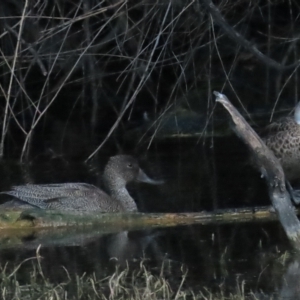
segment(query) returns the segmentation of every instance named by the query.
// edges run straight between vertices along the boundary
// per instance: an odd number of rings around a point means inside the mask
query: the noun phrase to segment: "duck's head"
[[[110,158],[105,168],[104,174],[106,178],[122,180],[125,184],[130,182],[135,181],[143,182],[153,184],[160,184],[163,182],[154,180],[148,177],[144,172],[139,166],[138,161],[133,157],[129,155],[117,155]]]

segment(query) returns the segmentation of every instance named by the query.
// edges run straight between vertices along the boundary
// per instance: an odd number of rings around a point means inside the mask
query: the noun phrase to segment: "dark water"
[[[8,261],[18,263],[29,257],[35,256],[36,247],[42,243],[40,253],[43,258],[44,273],[54,281],[63,280],[65,274],[62,265],[72,274],[95,273],[105,276],[114,272],[116,265],[126,266],[127,262],[132,269],[139,266],[141,259],[154,272],[159,273],[162,263],[167,265],[166,277],[176,285],[182,276],[182,265],[189,271],[185,285],[197,291],[205,287],[213,291],[224,290],[229,293],[235,290],[238,283],[245,281],[245,289],[261,297],[262,293],[269,295],[273,294],[290,296],[300,273],[297,258],[290,254],[287,259],[282,259],[283,255],[292,249],[278,221],[266,222],[249,222],[244,223],[182,226],[140,231],[100,232],[91,236],[86,232],[78,232],[69,239],[57,239],[58,230],[53,230],[53,236],[43,239],[37,232],[21,238],[21,244],[10,247],[2,241],[3,248],[0,252],[0,260],[2,264]],[[130,184],[129,189],[136,201],[141,212],[194,212],[219,208],[228,208],[270,204],[265,185],[259,174],[249,163],[246,149],[238,139],[232,137],[201,141],[194,140],[176,141],[154,144],[150,150],[139,155],[143,169],[154,178],[164,179],[165,183],[159,186],[153,186]],[[98,156],[98,161],[86,165],[79,162],[71,162],[61,157],[46,159],[37,158],[29,164],[21,166],[15,162],[1,162],[1,190],[9,189],[9,186],[26,182],[43,183],[75,181],[97,184],[101,182],[100,175],[108,155]],[[25,274],[29,265],[24,264],[22,271]],[[294,294],[288,299],[297,299]]]

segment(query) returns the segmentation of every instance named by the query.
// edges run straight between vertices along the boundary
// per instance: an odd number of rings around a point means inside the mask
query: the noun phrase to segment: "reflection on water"
[[[68,238],[57,229],[46,232],[31,232],[16,241],[12,241],[12,235],[2,235],[0,262],[3,266],[7,261],[17,264],[30,257],[34,257],[37,246],[42,245],[40,252],[45,276],[55,282],[64,281],[66,274],[64,268],[68,270],[70,276],[93,273],[105,276],[112,274],[117,264],[123,267],[129,265],[132,270],[138,267],[142,259],[153,272],[158,274],[163,261],[168,261],[169,272],[167,276],[170,281],[179,284],[182,273],[182,264],[189,270],[185,285],[201,291],[205,287],[213,291],[219,291],[221,286],[228,293],[233,291],[239,282],[245,281],[246,290],[251,291],[263,300],[262,290],[267,296],[275,292],[283,296],[295,297],[295,282],[299,281],[299,261],[295,258],[283,259],[285,251],[291,249],[279,222],[250,222],[242,224],[227,224],[180,226],[172,228],[159,228],[154,230],[107,232],[101,228],[88,229],[84,228],[70,229]],[[196,141],[189,141],[184,143],[174,142],[170,152],[170,140],[167,145],[159,144],[142,159],[142,166],[152,177],[164,179],[165,184],[158,186],[130,185],[129,189],[142,212],[177,212],[211,210],[215,208],[225,208],[269,204],[265,186],[259,175],[247,162],[247,155],[243,146],[236,138],[229,141],[215,139],[213,143],[207,140],[205,145]],[[104,157],[99,166],[71,163],[65,160],[44,161],[21,167],[16,164],[2,163],[0,167],[1,190],[5,190],[11,185],[27,182],[42,183],[77,181],[97,184],[101,182],[101,168],[105,163]],[[24,276],[24,283],[30,264],[24,264],[20,270],[20,276]]]
[[[168,260],[169,271],[168,279],[175,282],[180,281],[182,263],[188,270],[186,284],[196,290],[205,287],[218,292],[221,286],[224,291],[229,292],[236,288],[237,282],[245,281],[247,290],[257,291],[262,290],[267,293],[282,289],[282,293],[287,293],[287,285],[283,278],[295,281],[295,275],[291,276],[290,267],[282,257],[288,248],[288,242],[280,226],[277,222],[255,223],[229,225],[198,225],[159,229],[151,231],[123,232],[111,234],[102,234],[86,240],[82,235],[80,246],[80,239],[74,240],[74,245],[62,246],[53,246],[45,244],[40,250],[43,266],[44,275],[54,282],[60,282],[65,280],[65,267],[71,275],[86,273],[90,274],[95,273],[103,277],[113,273],[117,264],[126,269],[127,261],[131,269],[138,268],[141,260],[154,274],[158,275],[162,262]],[[17,264],[29,257],[34,257],[36,245],[34,243],[35,236],[30,236],[27,240],[23,240],[24,245],[14,251],[7,249],[2,250],[0,256],[1,262],[11,261]],[[30,269],[31,264],[25,264],[22,268],[22,274],[26,277]]]

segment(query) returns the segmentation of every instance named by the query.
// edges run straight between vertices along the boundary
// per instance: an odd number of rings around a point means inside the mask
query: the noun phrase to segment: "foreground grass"
[[[25,260],[15,268],[10,268],[8,264],[0,268],[0,277],[1,299],[5,300],[47,299],[54,299],[58,300],[67,299],[167,299],[236,299],[256,299],[254,295],[245,296],[244,287],[244,282],[237,284],[235,293],[230,295],[225,295],[221,292],[214,294],[204,287],[200,290],[194,291],[192,287],[187,287],[185,282],[188,271],[182,271],[182,277],[174,283],[173,279],[167,280],[164,275],[164,263],[158,275],[155,275],[148,270],[142,261],[136,270],[130,271],[129,267],[121,269],[117,267],[115,271],[112,275],[102,278],[94,274],[88,275],[86,274],[71,276],[65,268],[65,279],[58,283],[51,282],[44,274],[41,262],[41,258],[37,251],[37,257]],[[22,266],[29,262],[31,265],[29,272],[26,272],[26,276],[20,274]]]

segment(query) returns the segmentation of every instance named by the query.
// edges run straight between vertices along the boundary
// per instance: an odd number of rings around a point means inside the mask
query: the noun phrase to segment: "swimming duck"
[[[278,120],[267,126],[266,130],[266,134],[263,139],[267,146],[273,151],[275,155],[280,161],[284,171],[287,179],[290,180],[300,179],[300,101],[295,108],[294,116],[285,117]]]
[[[52,209],[64,211],[88,211],[111,212],[132,212],[137,211],[137,206],[133,199],[130,195],[126,188],[126,184],[133,181],[138,181],[153,184],[161,183],[160,182],[150,179],[139,166],[137,160],[131,156],[127,155],[117,155],[110,158],[105,168],[103,176],[105,184],[110,194],[110,196],[94,185],[83,183],[42,184],[31,184],[12,187],[10,191],[1,192],[1,194],[11,195],[17,199],[3,204],[2,207],[16,207],[16,202],[20,204],[24,203],[32,207],[37,207],[43,209]]]

